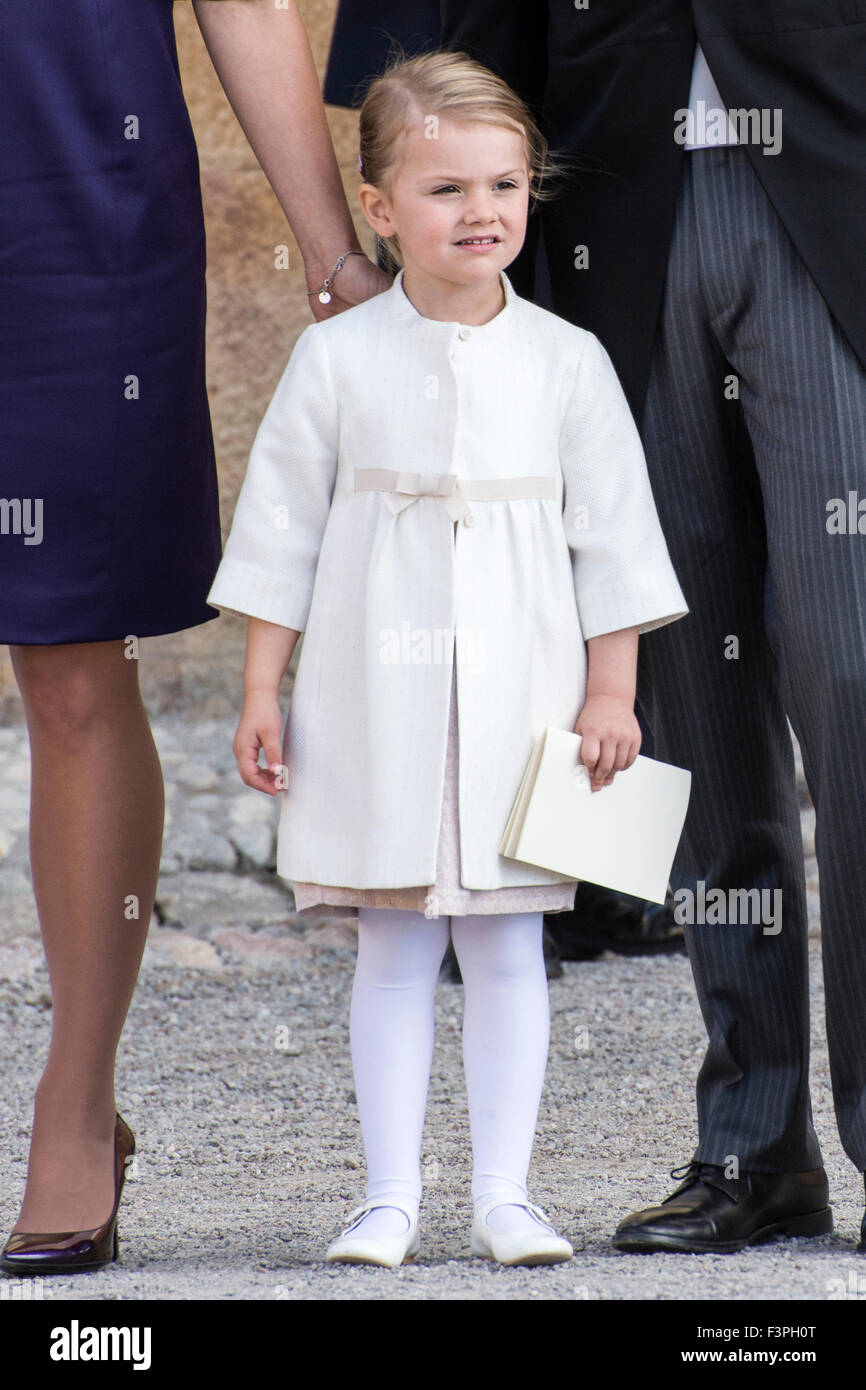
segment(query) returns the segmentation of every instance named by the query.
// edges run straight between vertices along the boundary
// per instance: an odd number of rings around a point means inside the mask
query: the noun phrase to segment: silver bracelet
[[[323,305],[331,302],[332,298],[330,291],[331,286],[336,275],[342,267],[347,257],[354,254],[365,255],[364,251],[352,250],[340,256],[321,287],[306,292],[308,297],[316,294]]]

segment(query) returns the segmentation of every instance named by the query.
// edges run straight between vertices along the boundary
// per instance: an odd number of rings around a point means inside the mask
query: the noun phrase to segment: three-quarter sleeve
[[[654,502],[639,434],[612,362],[599,340],[588,331],[565,410],[560,436],[560,463],[564,481],[563,522],[572,557],[575,595],[584,639],[636,625],[641,633],[672,622],[689,611],[672,565]]]
[[[334,491],[338,453],[338,408],[320,324],[310,324],[299,337],[256,435],[222,559],[207,599],[210,604],[299,631],[304,631],[311,603],[319,553]]]

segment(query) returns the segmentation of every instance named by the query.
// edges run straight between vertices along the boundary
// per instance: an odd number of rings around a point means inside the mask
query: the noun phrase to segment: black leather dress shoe
[[[672,894],[664,905],[648,903],[636,898],[614,893],[587,882],[578,884],[573,911],[546,914],[545,923],[555,942],[562,960],[593,960],[606,951],[628,956],[686,953],[682,926],[675,921]]]
[[[670,1173],[674,1179],[684,1174],[682,1183],[661,1205],[632,1214],[619,1224],[612,1242],[617,1250],[639,1253],[665,1251],[696,1253],[731,1253],[775,1236],[817,1236],[833,1231],[827,1177],[823,1168],[802,1173],[743,1173],[737,1179],[727,1178],[722,1167],[694,1161]]]

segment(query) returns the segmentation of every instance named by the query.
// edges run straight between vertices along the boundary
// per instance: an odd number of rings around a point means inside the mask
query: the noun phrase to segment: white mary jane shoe
[[[420,1249],[419,1218],[404,1212],[409,1222],[408,1230],[401,1235],[391,1236],[372,1236],[362,1232],[353,1233],[367,1214],[376,1207],[395,1207],[396,1203],[372,1201],[363,1204],[350,1213],[349,1223],[338,1238],[329,1245],[325,1259],[332,1262],[363,1263],[396,1268],[406,1260],[413,1259]]]
[[[471,1253],[476,1256],[493,1259],[506,1266],[550,1264],[566,1261],[573,1256],[573,1247],[567,1240],[557,1235],[545,1212],[533,1203],[515,1203],[495,1197],[474,1212],[471,1238]],[[524,1231],[512,1233],[494,1230],[487,1223],[487,1216],[496,1206],[516,1204],[530,1213],[547,1229],[539,1229],[537,1233]]]

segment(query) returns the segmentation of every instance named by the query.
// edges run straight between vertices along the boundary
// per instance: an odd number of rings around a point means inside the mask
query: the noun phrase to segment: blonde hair
[[[411,128],[434,116],[447,116],[456,119],[509,127],[522,135],[527,165],[530,171],[530,212],[536,203],[554,195],[549,186],[554,176],[562,172],[559,161],[551,155],[547,141],[523,101],[506,82],[463,51],[437,50],[407,58],[398,45],[393,45],[385,70],[369,83],[360,111],[360,170],[363,181],[386,191],[398,160],[398,147]],[[377,235],[377,245],[394,271],[403,264],[397,234],[385,239]]]

